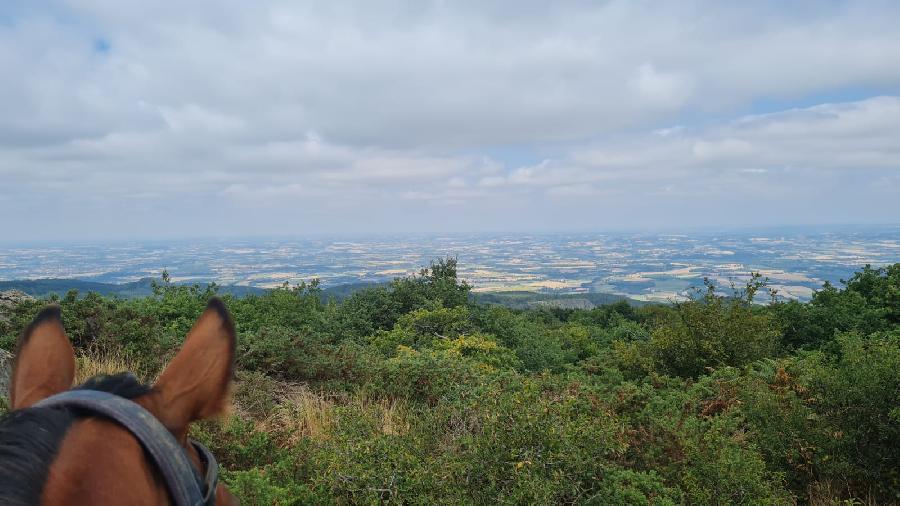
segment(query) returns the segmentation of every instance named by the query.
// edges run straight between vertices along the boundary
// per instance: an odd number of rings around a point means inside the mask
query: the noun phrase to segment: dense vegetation
[[[750,304],[763,285],[756,279],[735,296],[720,297],[711,286],[686,303],[638,307],[618,303],[588,310],[553,307],[519,310],[471,303],[468,285],[457,280],[455,260],[437,262],[419,275],[360,291],[339,302],[323,302],[316,282],[241,298],[225,297],[239,330],[237,408],[226,421],[199,425],[194,434],[210,446],[225,467],[224,481],[248,504],[343,503],[668,504],[900,503],[900,265],[859,271],[841,289],[826,284],[810,303],[780,302],[765,306]],[[67,329],[86,366],[104,361],[133,368],[150,379],[170,356],[215,290],[160,283],[149,297],[126,300],[70,293],[60,300]],[[0,327],[0,347],[9,349],[20,331],[46,301],[20,304]]]
[[[597,292],[572,294],[549,292],[501,291],[497,292],[481,292],[473,295],[473,301],[482,304],[494,304],[501,305],[515,309],[537,309],[551,307],[574,309],[592,309],[597,306],[611,304],[622,301],[628,301],[631,305],[640,306],[648,303],[617,295]]]
[[[145,297],[153,294],[153,284],[155,280],[151,278],[144,278],[140,280],[121,284],[79,280],[75,279],[50,279],[41,279],[0,281],[0,291],[17,290],[29,295],[37,297],[48,297],[54,294],[65,293],[73,289],[83,293],[95,292],[101,295],[124,298]],[[259,295],[265,293],[264,289],[254,287],[234,285],[223,285],[216,288],[217,292],[221,295],[245,296],[251,294]]]

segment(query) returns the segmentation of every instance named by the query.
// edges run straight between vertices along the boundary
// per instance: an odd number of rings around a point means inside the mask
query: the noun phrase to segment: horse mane
[[[33,407],[12,411],[0,417],[0,470],[0,505],[21,506],[39,504],[50,466],[55,458],[64,436],[76,419],[83,415],[80,410],[62,406],[47,407]],[[74,389],[96,390],[114,394],[130,400],[150,392],[151,388],[140,382],[132,373],[120,373],[113,375],[101,375],[93,377]]]

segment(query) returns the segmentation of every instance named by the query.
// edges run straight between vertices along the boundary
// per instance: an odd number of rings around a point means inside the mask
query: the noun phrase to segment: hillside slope
[[[720,297],[713,289],[685,303],[636,307],[623,302],[589,309],[514,309],[472,301],[469,286],[457,278],[455,260],[446,260],[417,276],[352,292],[339,302],[325,302],[316,283],[271,290],[257,296],[223,296],[238,331],[235,409],[226,421],[195,424],[191,435],[208,446],[223,466],[222,479],[245,504],[815,504],[895,504],[900,486],[900,264],[879,269],[863,268],[840,288],[826,284],[809,303],[779,302],[764,307],[751,302],[764,285],[757,278],[733,297]],[[153,379],[204,308],[210,292],[164,282],[152,296],[120,299],[99,296],[65,297],[58,302],[84,376],[127,369]],[[15,305],[0,307],[0,349],[11,350],[19,333],[47,301],[21,298]]]

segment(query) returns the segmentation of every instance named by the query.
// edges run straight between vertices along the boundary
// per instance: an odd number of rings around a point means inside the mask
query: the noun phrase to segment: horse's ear
[[[209,301],[207,307],[186,337],[185,344],[165,369],[153,388],[158,396],[153,411],[163,424],[179,437],[185,434],[189,423],[198,420],[213,417],[226,411],[230,402],[230,387],[234,372],[234,360],[236,340],[233,322],[222,301],[216,297]]]
[[[75,367],[74,351],[61,323],[61,312],[59,306],[51,305],[41,311],[23,332],[19,338],[10,386],[10,403],[13,409],[20,409],[28,407],[43,399],[71,388],[74,377]]]

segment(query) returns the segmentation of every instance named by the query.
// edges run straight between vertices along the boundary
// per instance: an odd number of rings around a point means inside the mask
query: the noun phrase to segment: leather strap
[[[203,481],[184,449],[167,428],[155,417],[141,406],[127,399],[105,392],[90,390],[70,390],[37,402],[34,407],[66,406],[76,408],[107,417],[117,422],[132,433],[150,455],[165,480],[173,502],[178,506],[212,506],[215,502],[215,490],[218,477],[218,467],[215,459],[207,449],[199,443],[191,441],[206,464],[206,475]]]

